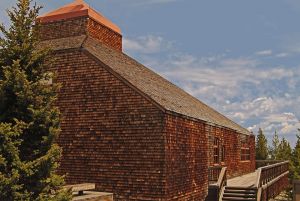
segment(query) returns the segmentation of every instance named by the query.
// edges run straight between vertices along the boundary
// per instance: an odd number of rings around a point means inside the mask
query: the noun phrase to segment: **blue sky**
[[[300,29],[299,21],[300,17],[300,0],[253,0],[249,1],[233,0],[220,1],[212,0],[91,0],[85,1],[121,27],[124,38],[124,51],[209,105],[256,133],[259,127],[263,128],[267,136],[271,138],[275,130],[294,144],[296,140],[295,136],[300,125],[299,121],[300,115]],[[44,5],[43,13],[73,1],[71,0],[37,0],[39,4]],[[16,2],[13,0],[0,0],[1,9],[0,16],[2,21],[7,24],[5,9],[10,7]]]

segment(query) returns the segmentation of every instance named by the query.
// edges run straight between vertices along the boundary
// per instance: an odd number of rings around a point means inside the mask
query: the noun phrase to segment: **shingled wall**
[[[113,192],[116,200],[183,200],[187,199],[198,200],[204,200],[207,194],[208,180],[207,182],[208,146],[207,136],[204,123],[191,120],[177,115],[165,114],[145,98],[122,81],[108,70],[81,51],[77,50],[71,50],[57,52],[53,70],[57,72],[57,81],[63,84],[59,95],[58,104],[62,114],[62,133],[58,142],[63,148],[63,157],[61,161],[60,174],[67,174],[66,181],[70,184],[89,182],[96,183],[97,190],[107,192]]]
[[[81,51],[69,51],[57,52],[54,66],[58,76],[57,81],[63,84],[59,95],[58,104],[62,114],[62,132],[60,136],[59,143],[63,148],[60,172],[64,174],[67,173],[66,181],[70,184],[89,182],[96,183],[97,190],[104,192],[113,192],[116,200],[159,200],[165,196],[165,150],[163,128],[164,116],[162,112],[149,101],[116,77]]]
[[[101,24],[90,18],[88,21],[88,25],[87,29],[88,34],[95,39],[96,39],[100,42],[116,50],[121,51],[122,51],[122,36],[119,34],[106,27]]]
[[[222,127],[218,127],[209,125],[206,125],[207,129],[209,133],[209,152],[211,157],[209,157],[209,166],[220,165],[227,167],[227,172],[229,179],[230,177],[239,176],[251,172],[255,171],[255,136],[253,135],[246,137],[247,140],[243,143],[242,138],[241,140],[242,135],[233,130]],[[215,136],[220,140],[220,149],[224,144],[225,150],[225,160],[218,164],[214,164],[214,160],[213,156],[214,152],[213,146]],[[250,148],[250,160],[241,161],[241,148]],[[221,162],[221,156],[222,150],[220,150],[220,159]]]
[[[75,36],[85,35],[89,35],[100,42],[115,50],[122,51],[122,35],[101,24],[97,22],[91,18],[86,16],[73,18],[67,20],[63,20],[51,22],[49,22],[42,24],[40,32],[41,40],[49,40],[53,39],[70,37]]]
[[[199,121],[195,121],[175,114],[167,114],[165,126],[166,134],[166,158],[167,190],[166,188],[167,196],[167,200],[204,200],[208,192],[208,133],[205,132],[205,124]]]
[[[58,21],[43,23],[40,28],[40,34],[41,40],[50,40],[59,38],[63,38],[75,36],[78,36],[86,34],[86,29],[88,21],[88,17],[76,17],[78,18],[73,18],[71,19]]]

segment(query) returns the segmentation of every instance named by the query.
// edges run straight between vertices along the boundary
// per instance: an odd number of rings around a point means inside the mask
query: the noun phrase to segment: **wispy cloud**
[[[164,40],[161,36],[149,35],[146,36],[138,37],[134,39],[128,38],[124,38],[123,41],[125,51],[130,52],[137,52],[147,54],[152,54],[167,50],[168,48],[169,50],[172,46],[172,43]]]
[[[154,50],[167,50],[170,52],[159,52],[164,56],[160,57],[152,56],[147,52],[148,46],[140,44],[147,44],[147,37],[140,37],[138,40],[131,41],[131,45],[137,42],[139,48],[129,48],[130,54],[134,54],[140,51],[145,52],[138,57],[143,60],[142,62],[150,65],[158,72],[168,79],[174,82],[188,92],[244,126],[256,132],[259,127],[263,128],[270,137],[276,129],[283,135],[291,135],[296,133],[298,127],[300,127],[299,121],[300,113],[300,91],[298,90],[300,86],[300,67],[272,66],[266,67],[263,59],[261,56],[274,54],[272,50],[266,50],[257,52],[254,56],[244,57],[229,57],[226,52],[220,54],[200,57],[190,54],[174,51],[174,48],[168,48],[168,43],[161,37],[156,36],[160,41]],[[283,53],[276,56],[287,56]],[[150,51],[151,54],[156,51]],[[144,41],[139,40],[143,38]]]
[[[256,52],[255,54],[261,56],[268,56],[272,55],[273,51],[269,49],[268,50],[264,50]]]
[[[277,58],[283,58],[289,56],[289,53],[283,52],[281,53],[279,53],[275,55]]]

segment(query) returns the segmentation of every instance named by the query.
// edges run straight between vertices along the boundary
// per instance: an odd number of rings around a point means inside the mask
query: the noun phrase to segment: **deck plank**
[[[254,187],[255,185],[257,174],[257,172],[252,172],[254,173],[251,173],[237,177],[235,177],[231,179],[227,180],[227,186],[234,187]]]

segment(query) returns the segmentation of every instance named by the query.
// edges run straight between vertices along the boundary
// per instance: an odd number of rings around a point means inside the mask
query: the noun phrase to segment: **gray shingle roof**
[[[186,92],[149,69],[123,53],[111,49],[91,38],[86,36],[79,36],[53,40],[49,41],[45,41],[41,44],[49,46],[54,50],[59,50],[77,48],[83,48],[95,57],[102,63],[111,69],[120,76],[163,108],[168,111],[173,112],[221,126],[229,128],[237,131],[240,133],[250,135],[249,131],[200,101]]]

